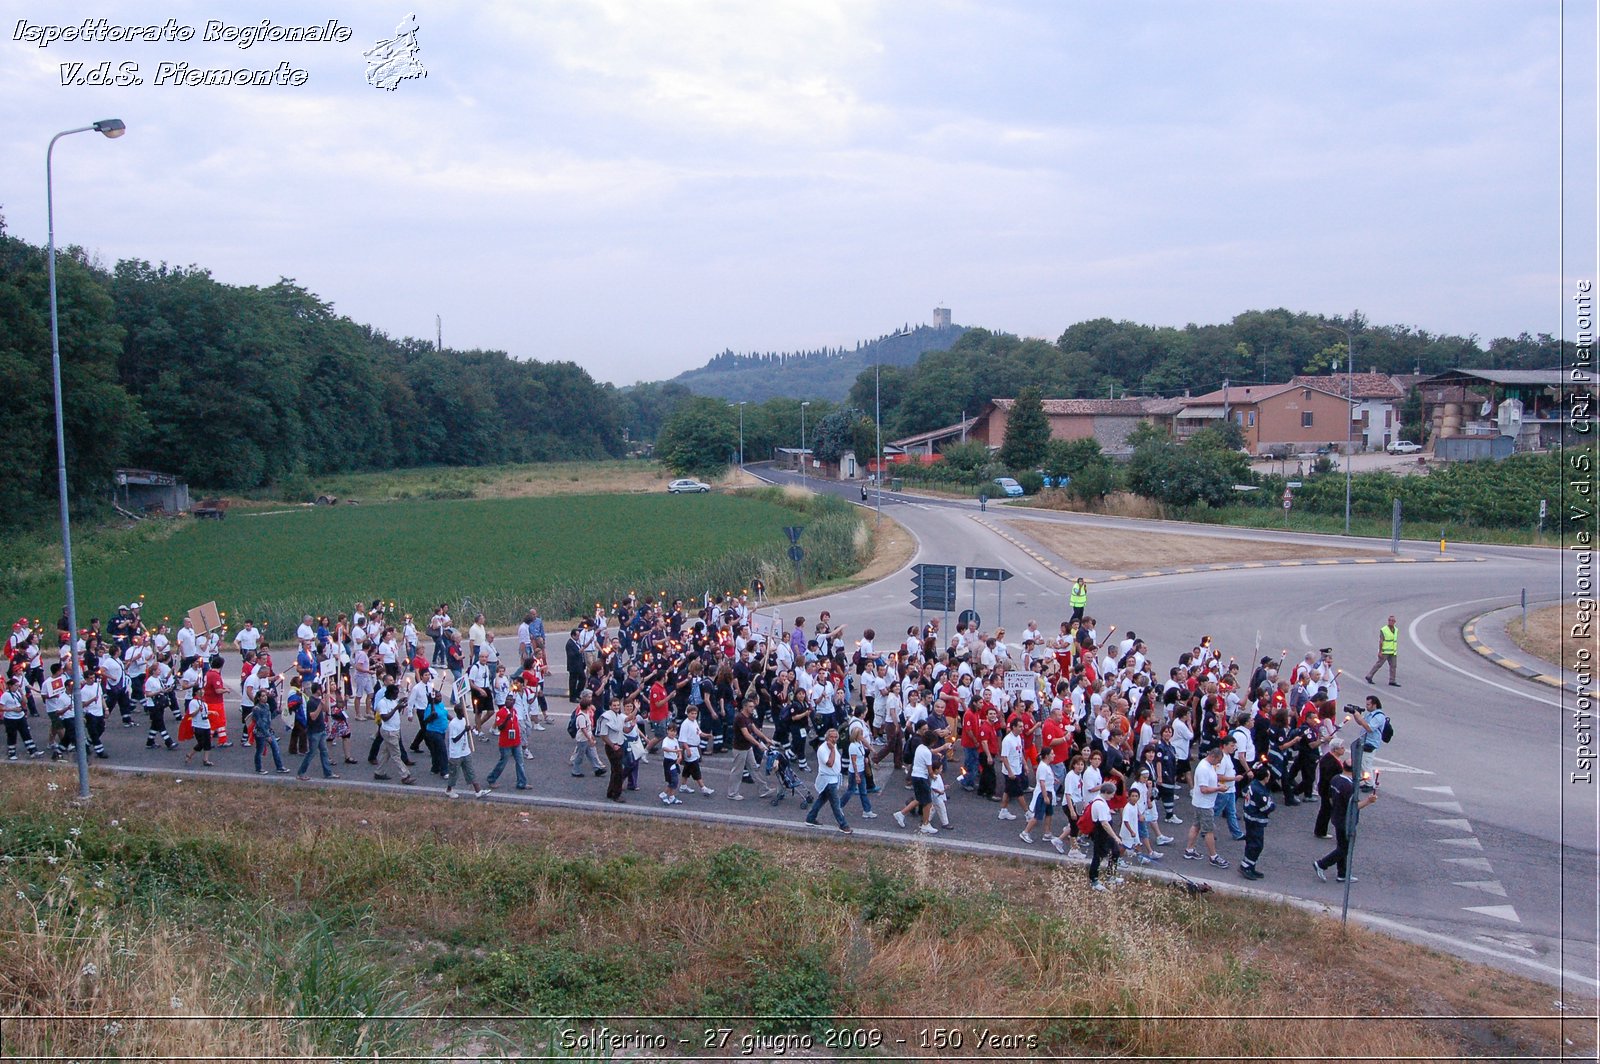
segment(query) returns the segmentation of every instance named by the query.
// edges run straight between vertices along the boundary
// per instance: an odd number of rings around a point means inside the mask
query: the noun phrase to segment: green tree
[[[1424,408],[1420,387],[1412,387],[1402,404],[1400,412],[1401,422],[1400,438],[1421,444],[1425,439],[1425,428],[1423,420]]]
[[[1020,390],[1010,412],[999,458],[1007,468],[1016,471],[1034,469],[1044,459],[1047,445],[1050,441],[1050,426],[1037,389],[1029,387]]]
[[[836,464],[841,461],[844,453],[856,447],[856,429],[865,416],[859,408],[845,407],[830,412],[816,423],[813,436],[808,444],[815,458],[822,463]]]
[[[976,473],[989,464],[991,457],[988,447],[980,441],[970,441],[947,444],[939,451],[945,465],[964,472]]]
[[[1070,440],[1052,440],[1047,447],[1044,462],[1045,472],[1060,482],[1064,481],[1072,494],[1087,502],[1097,501],[1116,490],[1119,480],[1116,466],[1103,453],[1097,440],[1090,437]]]
[[[678,475],[708,476],[717,474],[728,464],[730,457],[737,449],[738,435],[734,412],[720,399],[696,396],[679,403],[662,428],[656,444],[656,456]]]

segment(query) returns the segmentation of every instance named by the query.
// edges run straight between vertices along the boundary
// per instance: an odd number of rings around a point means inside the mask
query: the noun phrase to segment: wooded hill
[[[712,358],[703,366],[678,375],[668,383],[681,384],[696,393],[734,401],[760,402],[773,398],[791,396],[839,401],[845,398],[858,374],[875,366],[910,366],[928,351],[948,349],[966,330],[965,326],[908,326],[870,341],[858,342],[854,348],[837,347],[795,352],[735,353],[728,349]]]

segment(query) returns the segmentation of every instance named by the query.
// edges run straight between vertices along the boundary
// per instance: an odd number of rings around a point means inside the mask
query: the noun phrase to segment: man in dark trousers
[[[1320,800],[1320,805],[1314,828],[1314,835],[1318,838],[1328,839],[1329,824],[1333,813],[1330,786],[1342,770],[1345,746],[1344,739],[1334,738],[1326,751],[1318,760],[1316,792]]]
[[[1351,822],[1359,817],[1359,811],[1377,800],[1378,794],[1375,787],[1364,797],[1358,798],[1352,763],[1346,760],[1341,766],[1341,772],[1331,783],[1329,789],[1336,843],[1334,850],[1313,864],[1314,873],[1319,880],[1326,881],[1325,869],[1336,866],[1336,880],[1344,882],[1348,873],[1349,829],[1355,825]],[[1356,802],[1353,818],[1350,807],[1352,801]]]
[[[1265,766],[1269,756],[1264,754],[1248,787],[1242,813],[1245,832],[1245,845],[1244,856],[1239,866],[1240,875],[1249,880],[1259,880],[1266,877],[1257,868],[1257,863],[1264,846],[1265,832],[1269,818],[1276,807],[1267,783],[1269,776]]]
[[[577,628],[569,631],[569,637],[565,645],[566,667],[568,680],[569,702],[576,702],[584,684],[586,664],[578,638]]]

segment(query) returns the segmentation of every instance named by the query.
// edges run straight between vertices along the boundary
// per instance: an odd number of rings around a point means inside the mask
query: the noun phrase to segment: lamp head
[[[93,129],[111,139],[115,139],[125,134],[126,128],[125,123],[119,119],[112,118],[94,122]]]

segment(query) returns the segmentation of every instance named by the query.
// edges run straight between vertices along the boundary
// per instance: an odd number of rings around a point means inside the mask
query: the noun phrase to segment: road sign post
[[[1003,583],[1014,575],[1007,570],[995,567],[970,567],[965,568],[965,575],[972,583],[973,612],[976,613],[976,587],[979,580],[996,582],[997,603],[996,626],[1003,624]]]
[[[1396,497],[1393,501],[1392,514],[1391,545],[1391,553],[1398,556],[1401,531],[1402,515],[1402,503],[1400,498]]]
[[[912,604],[919,608],[919,628],[923,622],[924,610],[937,610],[947,615],[955,606],[956,592],[956,567],[952,565],[918,564],[913,567],[913,593]]]

